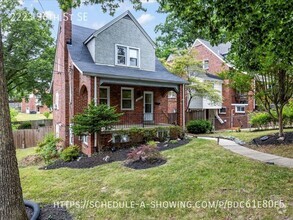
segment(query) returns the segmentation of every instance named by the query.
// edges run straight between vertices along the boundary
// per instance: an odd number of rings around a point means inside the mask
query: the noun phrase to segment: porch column
[[[184,106],[183,108],[184,104],[184,92],[183,85],[179,85],[179,90],[177,94],[177,124],[182,127],[184,127]]]

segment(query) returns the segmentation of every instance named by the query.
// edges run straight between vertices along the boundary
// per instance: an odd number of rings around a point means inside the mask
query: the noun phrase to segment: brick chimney
[[[64,31],[63,35],[64,37],[64,44],[71,44],[72,38],[72,9],[70,9],[66,12],[63,12],[62,15],[62,21],[61,23],[62,31]]]

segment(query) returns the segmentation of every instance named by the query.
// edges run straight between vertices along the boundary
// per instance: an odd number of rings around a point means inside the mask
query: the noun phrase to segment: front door
[[[144,93],[144,121],[153,121],[153,92],[147,91],[145,92]]]

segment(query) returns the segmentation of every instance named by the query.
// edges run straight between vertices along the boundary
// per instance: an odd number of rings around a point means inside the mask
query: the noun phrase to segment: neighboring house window
[[[123,88],[122,86],[121,91],[121,109],[124,110],[133,110],[134,108],[134,92],[133,88]]]
[[[235,113],[245,113],[245,106],[240,105],[236,105],[235,108]]]
[[[82,136],[82,142],[87,145],[88,145],[88,136]]]
[[[110,87],[100,87],[100,92],[99,103],[101,104],[105,104],[109,106],[110,106]]]
[[[55,134],[56,138],[59,138],[60,136],[60,124],[56,124],[55,127]]]
[[[59,94],[60,93],[56,92],[55,97],[55,102],[54,106],[55,110],[58,110],[59,108]]]
[[[177,94],[173,91],[169,91],[168,94],[168,98],[176,98]]]
[[[137,48],[126,46],[120,45],[116,45],[116,62],[115,60],[116,65],[120,65],[134,67],[139,67],[140,62],[139,58],[140,56],[140,52],[139,48]]]
[[[210,60],[206,59],[204,60],[203,61],[203,69],[205,70],[209,69],[209,61]]]
[[[221,107],[223,108],[219,109],[219,114],[226,114],[226,109],[227,111],[226,107]]]

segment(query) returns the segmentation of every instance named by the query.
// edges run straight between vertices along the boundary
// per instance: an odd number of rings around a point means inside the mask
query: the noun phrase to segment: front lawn
[[[20,168],[21,181],[25,198],[49,205],[59,201],[70,201],[75,202],[69,210],[76,219],[235,219],[239,218],[244,219],[285,219],[293,215],[292,203],[293,193],[293,174],[292,169],[268,165],[234,154],[218,146],[215,142],[201,139],[196,139],[184,146],[162,152],[168,161],[165,165],[145,170],[134,170],[123,166],[121,161],[86,169],[76,169],[64,168],[53,170],[39,170],[36,166]],[[196,208],[200,206],[206,207],[207,202],[216,202],[218,201],[246,202],[252,206],[248,208],[208,208]],[[283,201],[287,207],[281,209],[275,208],[253,208],[253,203],[264,200]],[[187,208],[166,208],[166,202],[176,201],[189,202],[197,205]],[[101,202],[120,202],[120,204],[128,204],[128,208],[120,208],[100,207]],[[96,202],[97,208],[90,208],[85,201]],[[18,154],[23,152],[18,150]]]
[[[278,130],[273,129],[275,130],[257,131],[243,131],[239,132],[231,131],[225,131],[217,132],[207,136],[217,136],[230,137],[234,137],[246,142],[246,146],[255,150],[257,150],[263,152],[277,155],[290,158],[293,158],[293,144],[280,145],[276,146],[275,145],[257,146],[255,144],[251,143],[254,138],[258,138],[263,136],[270,135],[276,133],[278,133]],[[288,132],[292,132],[293,130],[293,129],[286,129],[283,131]]]

